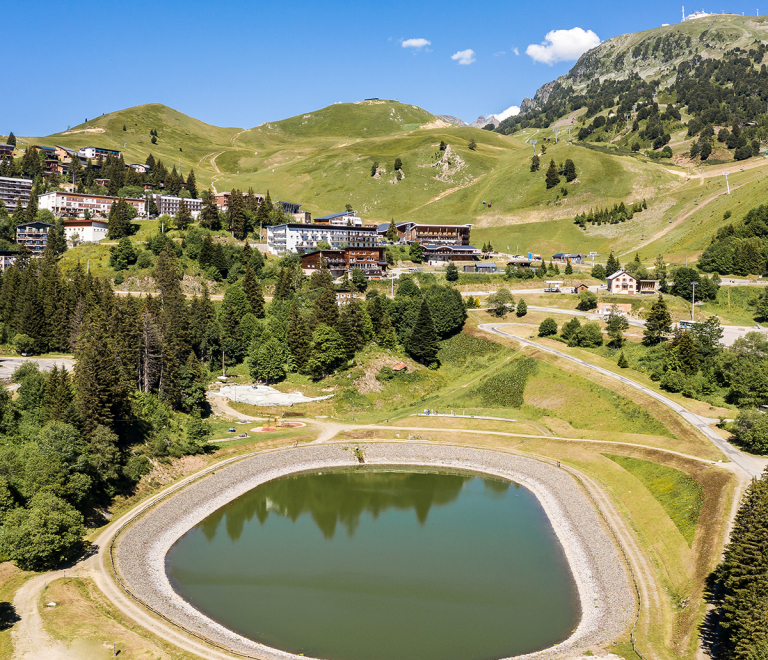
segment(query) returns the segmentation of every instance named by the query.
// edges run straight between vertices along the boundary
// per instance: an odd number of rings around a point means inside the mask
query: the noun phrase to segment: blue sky
[[[613,2],[481,2],[391,0],[374,2],[224,1],[217,2],[133,1],[128,3],[105,0],[101,3],[62,3],[12,2],[4,4],[4,25],[12,26],[0,44],[1,59],[22,74],[6,75],[5,85],[14,89],[0,102],[0,134],[45,135],[103,113],[143,103],[160,102],[211,124],[246,128],[309,111],[340,101],[353,101],[373,96],[416,104],[436,114],[450,114],[472,122],[479,114],[498,113],[532,95],[540,85],[570,70],[574,58],[547,65],[525,53],[530,44],[541,44],[550,31],[580,28],[602,39],[680,21],[680,6],[654,0],[626,5]],[[593,35],[571,32],[555,34],[556,47],[528,51],[543,59],[568,56],[574,41],[588,44]],[[754,13],[755,7],[724,7],[733,11]]]

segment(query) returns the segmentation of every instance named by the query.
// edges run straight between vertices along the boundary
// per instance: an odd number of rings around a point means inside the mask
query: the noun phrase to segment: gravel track
[[[562,657],[608,643],[626,630],[633,622],[636,610],[636,599],[625,568],[610,533],[581,485],[566,471],[545,462],[508,453],[450,445],[359,441],[368,464],[450,467],[488,473],[517,482],[530,489],[540,501],[566,554],[577,585],[582,607],[581,621],[573,634],[561,644],[525,657]],[[216,470],[167,498],[135,520],[116,538],[114,552],[117,571],[130,593],[143,604],[173,623],[243,657],[298,660],[298,656],[265,646],[236,634],[205,616],[173,592],[165,570],[165,556],[172,544],[189,529],[228,502],[262,483],[293,472],[357,464],[351,451],[344,449],[354,442],[304,446],[285,450],[262,453]],[[217,657],[223,652],[211,649]]]

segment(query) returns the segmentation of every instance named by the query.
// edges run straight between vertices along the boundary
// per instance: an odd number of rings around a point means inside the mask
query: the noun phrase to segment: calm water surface
[[[580,609],[576,588],[563,552],[541,506],[531,491],[506,481],[457,472],[360,468],[293,475],[262,485],[221,508],[178,540],[166,557],[167,572],[176,591],[206,615],[248,638],[294,653],[335,660],[485,660],[535,651],[564,640],[579,623]]]

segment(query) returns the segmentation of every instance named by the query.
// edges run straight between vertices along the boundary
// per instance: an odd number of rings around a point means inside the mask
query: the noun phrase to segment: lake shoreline
[[[137,518],[113,541],[116,567],[124,585],[137,600],[176,625],[219,646],[246,657],[293,660],[303,657],[266,646],[237,634],[207,617],[175,593],[166,574],[165,555],[177,539],[209,515],[234,499],[263,483],[291,473],[357,465],[352,449],[361,447],[367,465],[448,468],[496,476],[522,485],[534,493],[544,509],[565,554],[578,591],[581,610],[580,624],[568,639],[552,647],[517,658],[551,658],[608,643],[626,630],[635,611],[636,603],[626,570],[613,540],[586,493],[569,473],[546,462],[514,454],[454,445],[361,441],[312,445],[261,453],[214,471],[170,496]]]

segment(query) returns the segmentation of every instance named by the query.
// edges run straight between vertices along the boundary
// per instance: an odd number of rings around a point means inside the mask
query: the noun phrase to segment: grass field
[[[698,167],[688,179],[685,169],[637,155],[625,155],[610,148],[592,148],[565,140],[549,144],[539,172],[530,173],[531,147],[524,141],[534,135],[531,130],[511,137],[471,128],[445,125],[425,110],[404,103],[387,102],[338,104],[299,116],[245,130],[210,126],[162,105],[151,104],[114,112],[88,121],[89,133],[81,126],[43,138],[24,138],[29,142],[73,147],[88,144],[124,150],[126,162],[143,162],[150,152],[169,166],[180,163],[185,176],[194,167],[199,185],[211,185],[217,190],[252,187],[259,192],[270,191],[272,198],[298,202],[315,216],[338,211],[350,203],[367,222],[412,221],[473,224],[472,242],[481,245],[489,240],[497,249],[539,252],[547,256],[559,251],[598,252],[604,261],[611,249],[623,255],[639,250],[643,260],[650,264],[659,252],[678,262],[702,249],[721,222],[724,210],[732,210],[734,220],[768,197],[759,183],[767,166],[731,174],[732,195],[709,200],[724,190],[722,178],[709,166]],[[579,229],[571,220],[580,211],[647,199],[650,208],[626,223]],[[561,164],[568,157],[576,162],[578,181],[546,190],[543,177],[550,159]],[[452,149],[450,171],[437,178],[436,161],[445,154],[437,148],[442,140]],[[392,184],[394,159],[402,158],[405,179]],[[370,175],[374,161],[387,170],[378,180]],[[158,130],[158,144],[151,145],[149,129]],[[469,150],[470,138],[477,142],[476,150]],[[679,225],[674,222],[690,213]]]
[[[604,454],[617,463],[637,478],[657,500],[690,546],[692,545],[703,502],[703,489],[696,481],[681,471],[651,462],[629,457]]]

